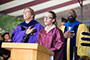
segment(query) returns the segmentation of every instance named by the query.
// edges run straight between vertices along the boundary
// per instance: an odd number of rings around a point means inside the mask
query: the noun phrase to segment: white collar
[[[49,31],[57,26],[54,25],[54,23],[50,29],[49,29],[46,27],[45,26],[45,30],[49,32]]]
[[[29,22],[25,21],[27,25]]]

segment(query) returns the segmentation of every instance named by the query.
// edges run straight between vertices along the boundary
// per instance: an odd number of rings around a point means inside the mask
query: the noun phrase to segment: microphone
[[[87,35],[90,36],[90,33],[86,32],[82,32],[83,35]]]
[[[30,33],[27,35],[32,35],[37,32],[37,29],[35,29]],[[30,29],[31,29],[31,28],[30,27]]]
[[[31,29],[36,25],[32,25],[30,29]]]
[[[38,29],[34,29],[32,32],[27,35],[26,34],[26,38],[30,37],[31,36],[38,31],[36,30]]]
[[[33,34],[37,32],[37,29],[34,29],[32,32],[27,35],[26,36],[25,38],[20,41],[23,42],[24,40],[24,43],[27,43],[29,39],[30,36],[35,35]]]

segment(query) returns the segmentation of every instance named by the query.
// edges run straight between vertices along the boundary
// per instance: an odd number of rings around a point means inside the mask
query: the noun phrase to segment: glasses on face
[[[73,12],[69,12],[68,15],[75,15],[75,13]]]
[[[24,13],[30,13],[30,11],[24,11]]]
[[[54,19],[52,17],[48,17],[44,16],[45,19]]]

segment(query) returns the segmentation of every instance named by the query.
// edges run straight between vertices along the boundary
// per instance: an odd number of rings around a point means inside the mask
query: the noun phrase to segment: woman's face
[[[7,40],[9,39],[9,35],[7,34],[5,34],[4,39]]]
[[[45,14],[44,19],[44,23],[47,27],[47,25],[52,25],[55,19],[53,19],[52,14],[48,12],[48,13]]]

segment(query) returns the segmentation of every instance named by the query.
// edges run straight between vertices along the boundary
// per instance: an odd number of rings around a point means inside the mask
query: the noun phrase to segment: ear
[[[30,16],[33,18],[33,15]]]
[[[53,19],[52,22],[55,22],[55,19]]]

